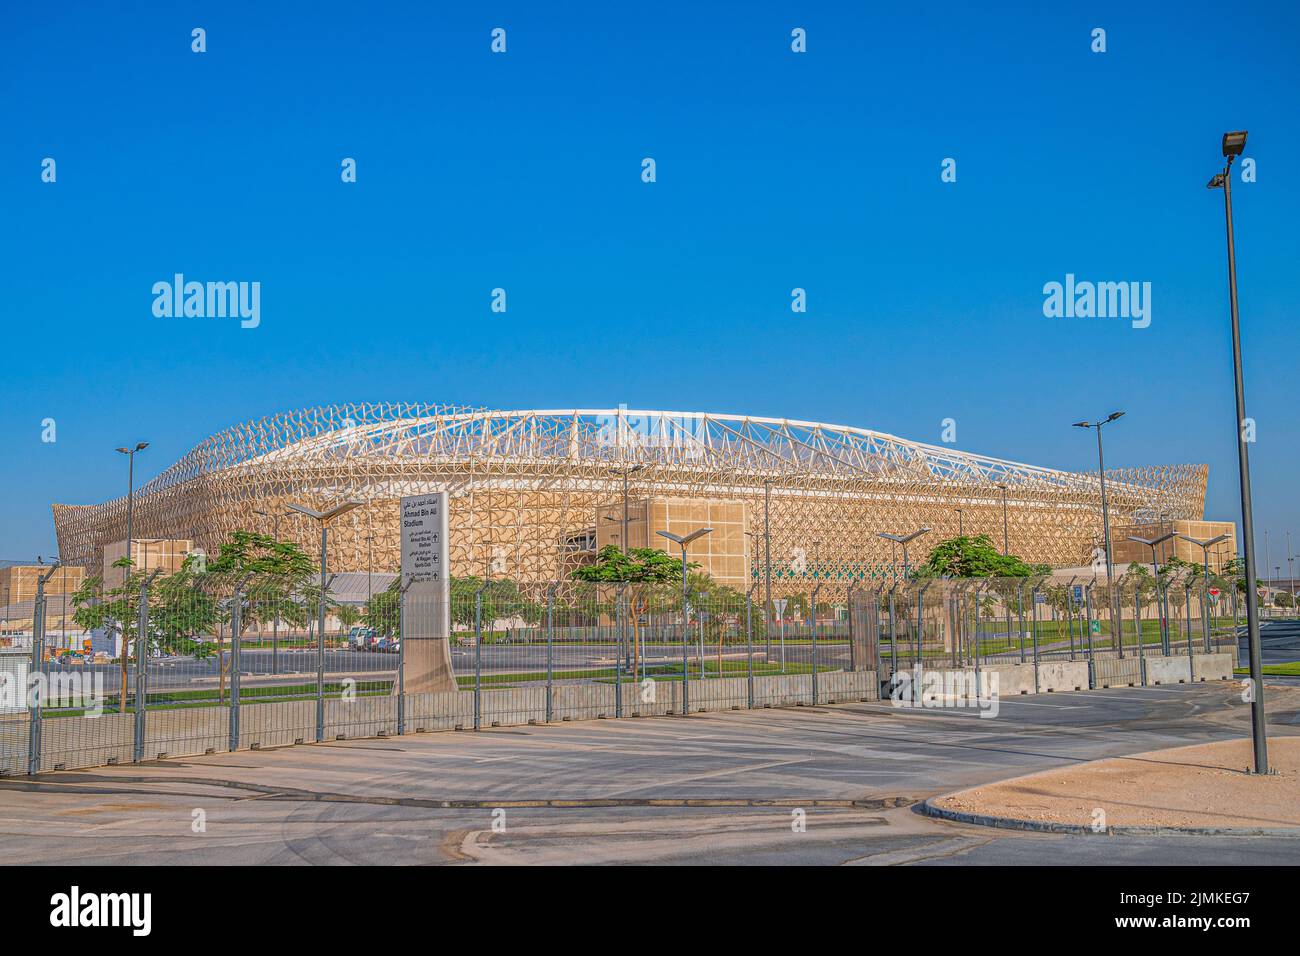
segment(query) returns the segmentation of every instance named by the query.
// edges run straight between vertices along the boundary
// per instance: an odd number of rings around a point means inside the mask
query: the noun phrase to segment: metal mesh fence
[[[164,578],[137,576],[128,585],[79,593],[71,622],[51,633],[38,609],[30,636],[12,635],[1,675],[6,689],[36,683],[44,689],[39,701],[6,699],[0,707],[0,773],[16,773],[337,739],[570,720],[686,714],[703,710],[816,704],[877,697],[895,674],[915,669],[975,669],[1029,664],[1038,688],[1041,670],[1054,663],[1087,662],[1087,684],[1093,687],[1148,683],[1148,661],[1184,657],[1195,680],[1195,654],[1235,651],[1239,623],[1235,597],[1201,576],[1162,580],[1130,574],[1107,584],[1046,578],[904,580],[836,589],[820,586],[765,606],[760,596],[697,582],[681,589],[555,582],[540,593],[525,593],[509,580],[458,581],[448,602],[394,585],[349,605],[315,582],[253,575],[181,574]]]

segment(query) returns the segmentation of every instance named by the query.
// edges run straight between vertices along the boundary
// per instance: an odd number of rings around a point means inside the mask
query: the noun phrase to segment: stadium
[[[331,571],[397,571],[400,565],[399,498],[438,489],[449,491],[452,574],[511,578],[530,590],[564,578],[604,545],[660,546],[659,530],[682,533],[707,524],[714,532],[692,544],[691,557],[721,583],[744,590],[760,580],[770,560],[773,594],[796,593],[814,580],[833,590],[893,572],[904,558],[880,532],[905,533],[927,526],[934,531],[914,545],[913,563],[938,541],[959,533],[988,535],[1028,561],[1068,567],[1088,563],[1101,543],[1101,491],[1098,473],[1069,472],[974,455],[856,427],[742,415],[635,410],[625,408],[505,411],[397,402],[316,407],[247,423],[210,437],[134,493],[133,538],[214,550],[235,529],[273,532],[315,554],[320,538],[312,521],[285,513],[291,501],[322,509],[347,499],[364,503],[331,524]],[[1106,470],[1106,489],[1113,524],[1202,519],[1208,470],[1206,465],[1183,464]],[[97,504],[52,506],[62,560],[97,572],[126,538],[126,496]]]

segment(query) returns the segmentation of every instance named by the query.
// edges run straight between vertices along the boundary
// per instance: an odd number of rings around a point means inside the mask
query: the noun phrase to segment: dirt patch
[[[1269,764],[1277,775],[1259,776],[1246,772],[1253,762],[1251,740],[1246,739],[1163,750],[1104,760],[1069,768],[1044,772],[960,792],[930,801],[938,809],[1042,823],[1092,826],[1100,820],[1102,826],[1268,828],[1300,827],[1300,737],[1275,737],[1268,741]]]

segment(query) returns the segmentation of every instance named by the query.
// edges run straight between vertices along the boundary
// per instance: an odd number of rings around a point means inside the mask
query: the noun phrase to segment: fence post
[[[229,717],[229,751],[233,752],[239,749],[240,684],[241,608],[241,592],[244,581],[235,587],[232,599],[231,612],[230,700]]]
[[[482,597],[484,588],[480,587],[475,593],[475,673],[473,699],[473,723],[475,732],[481,729],[481,689],[482,629]]]
[[[1018,638],[1018,642],[1020,654],[1020,661],[1023,665],[1025,658],[1024,616],[1023,611],[1023,579],[1017,582],[1018,627],[1019,631]]]
[[[615,658],[615,718],[621,718],[623,714],[622,701],[622,671],[626,623],[626,611],[624,601],[625,584],[620,584],[616,590],[616,600],[617,638]]]
[[[890,630],[891,654],[891,682],[898,669],[897,660],[896,621],[895,612],[895,594],[896,584],[890,589],[889,604]]]
[[[143,760],[146,729],[146,678],[148,662],[147,640],[148,626],[148,589],[153,576],[141,581],[140,588],[137,627],[136,648],[135,711],[133,725],[133,762],[139,762]]]
[[[854,588],[852,584],[846,588],[846,598],[850,667],[850,672],[856,672],[857,668],[856,664],[855,627],[853,604],[853,596]]]
[[[811,591],[810,610],[810,627],[812,674],[811,684],[812,692],[812,702],[815,707],[818,703],[818,656],[817,633],[817,599],[822,585],[820,580]]]
[[[320,588],[318,608],[316,697],[316,742],[323,742],[325,722],[324,687],[326,612],[327,593],[330,585],[326,578],[327,570],[327,526],[321,522],[321,551]]]
[[[1035,694],[1039,693],[1039,632],[1037,591],[1042,584],[1041,580],[1031,591],[1032,631],[1031,636],[1032,642]]]
[[[753,644],[752,639],[752,595],[746,594],[746,632],[747,654],[747,707],[753,710],[754,704]]]
[[[1085,612],[1087,616],[1087,654],[1089,685],[1089,689],[1095,689],[1095,664],[1094,647],[1092,635],[1092,584],[1086,586],[1084,591],[1085,601]]]
[[[547,660],[547,670],[545,694],[546,722],[551,722],[553,718],[553,620],[555,592],[557,587],[557,583],[553,583],[548,586],[547,595],[547,621],[546,630]]]
[[[919,706],[923,705],[923,683],[924,677],[923,654],[924,626],[923,596],[927,585],[918,584],[917,595],[916,620],[916,656],[914,668],[914,702]]]
[[[38,577],[36,597],[33,612],[33,630],[31,666],[33,674],[29,676],[27,683],[21,690],[25,696],[30,695],[30,709],[28,743],[28,775],[34,775],[40,771],[42,718],[41,705],[45,689],[42,683],[44,634],[45,630],[45,583],[57,568],[56,564],[49,572]],[[36,682],[33,687],[32,680],[34,675]]]
[[[1147,687],[1146,669],[1144,649],[1144,643],[1141,624],[1141,610],[1140,583],[1135,582],[1134,592],[1135,602],[1135,620],[1140,673],[1140,686]],[[1157,602],[1157,615],[1159,612],[1159,607]]]
[[[400,587],[398,609],[399,616],[398,629],[397,719],[397,735],[405,735],[405,651],[406,647],[407,591],[413,582],[413,578]]]

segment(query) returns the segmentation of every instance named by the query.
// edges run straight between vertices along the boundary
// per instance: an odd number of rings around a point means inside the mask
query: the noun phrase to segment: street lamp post
[[[133,475],[134,455],[147,448],[149,443],[142,441],[131,447],[118,447],[116,451],[128,456],[128,505],[126,525],[126,552],[127,566],[124,570],[124,582],[129,581],[133,561],[132,550],[133,526],[133,494],[134,490]],[[127,647],[128,623],[123,620],[120,659],[120,677],[121,683],[120,712],[125,713],[127,674]]]
[[[1247,136],[1246,131],[1234,131],[1223,134],[1222,153],[1226,160],[1223,172],[1215,175],[1206,186],[1211,189],[1220,188],[1224,190],[1228,272],[1236,415],[1235,426],[1238,455],[1246,583],[1246,605],[1252,705],[1252,730],[1256,774],[1267,774],[1268,767],[1258,610],[1258,596],[1255,586],[1255,562],[1249,461],[1246,434],[1247,421],[1245,404],[1237,292],[1234,235],[1231,199],[1231,166],[1234,158],[1243,152]]]
[[[302,504],[290,503],[286,506],[293,511],[316,520],[320,528],[320,582],[318,613],[317,653],[316,740],[321,743],[324,739],[324,641],[326,614],[328,524],[331,519],[363,505],[358,501],[346,501],[322,513]]]
[[[963,509],[957,507],[956,512],[958,517],[959,527],[959,536],[964,536]]]
[[[1160,570],[1157,548],[1162,547],[1164,543],[1179,536],[1176,532],[1170,532],[1153,539],[1147,539],[1135,536],[1129,536],[1128,540],[1148,546],[1151,550],[1156,591],[1157,611],[1159,618],[1159,628],[1163,653],[1169,655],[1169,640],[1167,623],[1168,607],[1166,599],[1167,593],[1163,596],[1159,578]],[[1138,631],[1139,646],[1142,640],[1140,625]]]
[[[1004,548],[1003,552],[1004,556],[1009,555],[1008,505],[1007,504],[1007,490],[1008,486],[1005,482],[1001,482],[996,485],[1001,491],[1004,523]]]
[[[629,475],[642,470],[645,466],[641,464],[625,465],[610,469],[611,474],[621,476],[622,480],[622,510],[621,539],[622,551],[625,557],[628,553],[629,515]]]
[[[907,578],[909,569],[907,544],[914,539],[932,530],[927,526],[907,534],[899,535],[881,532],[878,536],[894,542],[902,547],[903,553],[903,579]]]
[[[713,528],[706,527],[695,530],[682,537],[663,530],[657,531],[658,534],[678,544],[681,550],[683,607],[682,612],[682,639],[683,671],[682,694],[683,705],[682,710],[683,716],[689,716],[689,670],[688,663],[689,641],[688,637],[689,627],[687,569],[687,550],[691,542],[712,532]],[[703,657],[701,657],[701,677],[703,677]]]
[[[764,564],[765,594],[764,625],[766,640],[766,648],[767,660],[771,659],[771,633],[770,622],[773,609],[771,590],[771,547],[770,524],[770,507],[772,479],[764,479]]]
[[[1203,552],[1203,573],[1204,595],[1202,599],[1203,618],[1205,618],[1204,641],[1206,652],[1210,653],[1210,634],[1212,617],[1208,610],[1209,592],[1209,576],[1208,565],[1210,548],[1227,539],[1231,536],[1225,533],[1210,539],[1203,540],[1194,538],[1184,534],[1178,535],[1185,540],[1200,547]]]
[[[273,641],[272,674],[278,674],[278,627],[280,622],[281,612],[280,604],[281,596],[277,594],[273,622]],[[278,512],[273,515],[261,510],[255,510],[254,514],[271,519],[272,523],[273,536],[278,544],[280,540],[279,533],[280,518],[290,516],[295,512],[286,511]]]
[[[1107,418],[1094,422],[1082,421],[1073,423],[1073,427],[1088,428],[1096,428],[1097,438],[1100,493],[1103,523],[1103,540],[1107,574],[1107,589],[1110,597],[1111,611],[1110,625],[1112,645],[1116,642],[1116,628],[1120,613],[1118,596],[1115,592],[1112,547],[1109,525],[1108,502],[1107,498],[1102,433],[1103,426],[1113,422],[1125,415],[1125,411],[1114,411]]]

